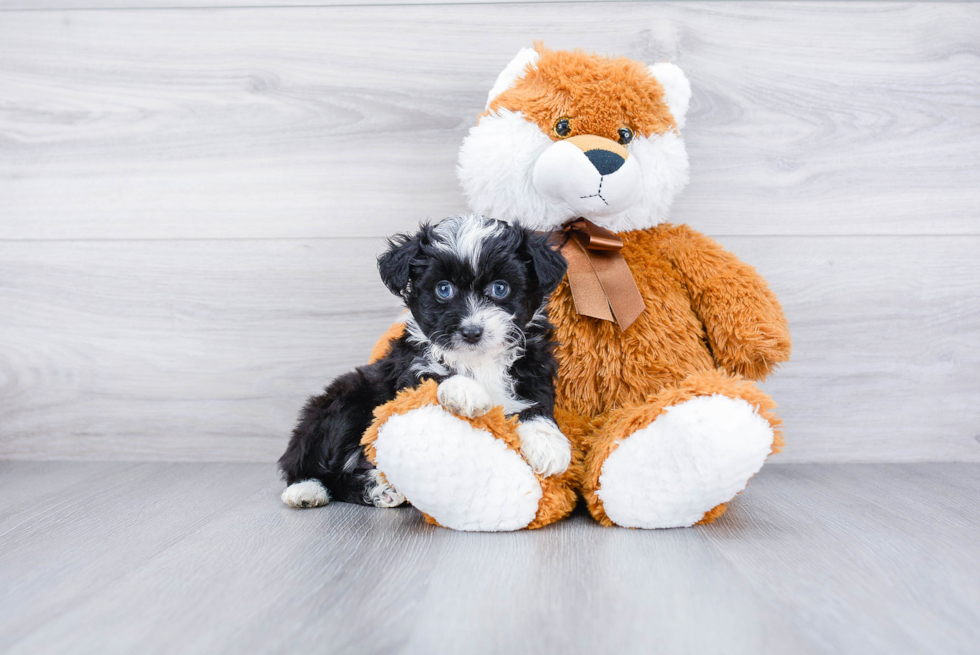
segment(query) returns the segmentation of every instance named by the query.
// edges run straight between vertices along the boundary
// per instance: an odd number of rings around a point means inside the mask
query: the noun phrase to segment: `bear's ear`
[[[520,50],[517,54],[499,75],[488,95],[487,104],[487,109],[495,98],[508,89],[520,78],[526,73],[528,69],[534,67],[540,56],[538,52],[532,48],[525,48]]]
[[[430,228],[427,224],[422,226],[421,230],[416,235],[398,234],[388,239],[388,249],[378,257],[377,264],[383,282],[392,293],[399,296],[404,296],[408,290],[411,272],[411,262],[419,256],[423,242],[428,242]]]
[[[691,97],[691,90],[690,83],[681,69],[676,65],[664,62],[649,66],[650,73],[660,82],[664,89],[666,102],[676,122],[678,129],[683,128]]]

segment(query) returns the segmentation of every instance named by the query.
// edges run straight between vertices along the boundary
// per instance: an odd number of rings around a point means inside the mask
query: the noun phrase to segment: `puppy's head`
[[[395,294],[403,297],[421,334],[414,336],[436,347],[444,359],[462,361],[496,355],[521,344],[526,329],[565,274],[566,264],[563,256],[549,247],[545,237],[521,226],[473,215],[447,218],[435,225],[424,224],[417,233],[396,235],[389,242],[389,249],[379,257],[378,266],[384,283]]]

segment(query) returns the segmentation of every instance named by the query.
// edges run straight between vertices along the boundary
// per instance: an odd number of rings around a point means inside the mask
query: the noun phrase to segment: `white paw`
[[[385,508],[395,507],[405,502],[405,497],[400,493],[382,476],[380,471],[375,469],[368,472],[372,480],[372,485],[368,487],[366,492],[368,501],[376,507]]]
[[[493,407],[493,402],[488,392],[477,382],[462,375],[454,375],[443,382],[438,386],[437,397],[438,401],[443,407],[458,415],[473,418],[485,415]]]
[[[518,432],[521,442],[521,451],[527,461],[537,473],[545,477],[565,472],[570,464],[571,458],[571,446],[566,436],[562,433],[554,422],[545,418],[535,418],[518,425]]]
[[[326,505],[331,500],[328,491],[319,480],[313,479],[309,479],[288,486],[283,492],[280,499],[288,506],[298,508],[308,508]]]

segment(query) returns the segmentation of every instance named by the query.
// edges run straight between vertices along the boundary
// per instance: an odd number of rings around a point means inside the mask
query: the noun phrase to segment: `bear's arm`
[[[670,228],[666,255],[681,274],[689,291],[693,308],[705,326],[708,340],[716,361],[721,367],[754,380],[762,380],[770,374],[776,365],[789,359],[791,343],[787,322],[777,298],[754,268],[742,262],[712,239],[683,225]]]
[[[404,321],[397,321],[389,327],[383,335],[378,340],[373,347],[369,357],[369,365],[384,358],[391,350],[392,344],[400,338],[405,333],[405,325]]]

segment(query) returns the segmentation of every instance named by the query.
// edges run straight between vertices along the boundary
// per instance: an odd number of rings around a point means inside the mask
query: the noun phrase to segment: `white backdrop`
[[[364,361],[374,340],[397,313],[397,302],[380,284],[373,264],[384,235],[465,209],[454,173],[456,151],[498,72],[518,49],[539,38],[555,49],[573,47],[681,65],[692,81],[694,97],[686,131],[693,181],[676,204],[672,219],[711,234],[766,276],[784,304],[794,336],[794,359],[767,383],[785,418],[787,447],[778,461],[980,460],[980,4],[808,2],[558,3],[302,7],[235,1],[226,10],[213,0],[0,0],[0,458],[42,458],[271,461],[280,454],[299,406],[336,374]]]

